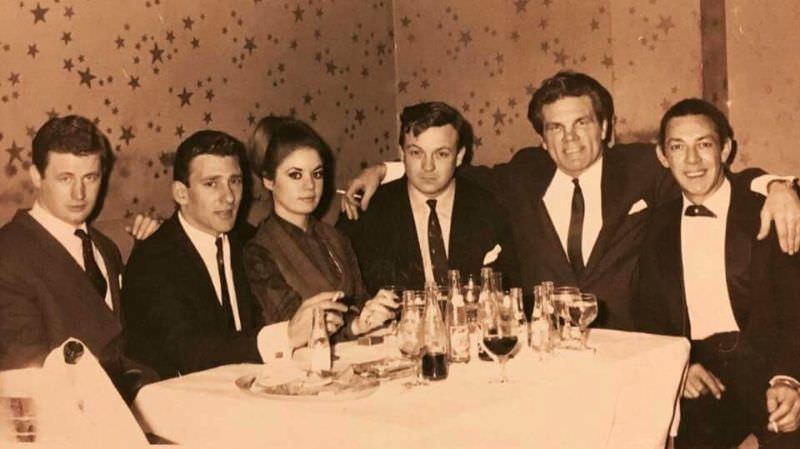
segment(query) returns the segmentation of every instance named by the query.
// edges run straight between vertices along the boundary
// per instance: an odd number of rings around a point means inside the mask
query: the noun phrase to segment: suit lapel
[[[277,221],[277,218],[270,217],[263,223],[267,228],[276,251],[280,252],[279,257],[283,259],[286,264],[293,267],[295,273],[304,278],[303,287],[304,291],[298,290],[303,297],[307,297],[309,292],[317,293],[334,289],[336,286],[332,284],[305,254],[290,236]]]
[[[682,200],[678,199],[665,206],[660,220],[664,227],[662,232],[658,234],[660,238],[658,246],[660,282],[657,287],[662,291],[657,293],[659,297],[666,299],[670,322],[673,324],[673,328],[680,331],[681,335],[690,336],[690,331],[683,278],[681,231]],[[642,295],[649,295],[654,293],[648,292],[641,292]]]
[[[114,313],[119,319],[120,313],[120,285],[119,283],[121,267],[118,266],[114,250],[105,245],[105,240],[99,237],[97,232],[94,228],[89,227],[89,234],[93,242],[101,256],[106,269],[107,281],[112,303]]]
[[[613,151],[606,151],[603,161],[603,171],[601,181],[601,206],[603,223],[594,246],[591,251],[584,274],[584,278],[590,277],[604,254],[607,247],[620,225],[621,221],[625,218],[627,202],[624,200],[627,181],[627,170],[623,158],[615,157]]]
[[[15,218],[20,220],[27,229],[36,236],[36,241],[48,260],[52,262],[52,266],[62,267],[64,272],[58,274],[64,278],[69,278],[71,282],[64,284],[63,289],[72,289],[76,290],[71,295],[79,298],[86,306],[99,312],[117,322],[118,304],[115,304],[115,312],[111,311],[100,296],[83,269],[62,244],[26,212],[19,212]]]
[[[467,260],[466,250],[471,247],[476,243],[468,241],[469,231],[473,226],[468,199],[462,190],[458,189],[458,181],[456,180],[453,208],[451,215],[451,219],[450,232],[448,242],[448,268],[453,269],[455,265],[454,261],[460,261]]]
[[[758,203],[745,190],[744,186],[739,187],[735,181],[735,175],[731,175],[731,201],[728,214],[725,241],[725,264],[727,285],[735,318],[739,327],[743,329],[750,304],[746,300],[751,297],[750,292],[751,287],[749,273],[749,269],[752,251],[753,237],[757,232]]]
[[[404,281],[412,286],[417,285],[421,288],[424,285],[425,279],[422,257],[419,240],[416,230],[416,225],[414,219],[406,182],[402,182],[402,190],[398,198],[399,207],[398,214],[398,222],[394,228],[398,232],[394,239],[397,243],[396,247],[398,251],[398,262],[396,266],[400,267],[400,275],[398,281]],[[451,228],[451,236],[453,232]]]
[[[533,209],[541,235],[536,237],[541,241],[540,250],[544,261],[550,260],[554,265],[552,269],[556,272],[556,278],[571,284],[577,284],[577,280],[571,266],[556,229],[545,204],[543,198],[555,174],[556,165],[549,157],[542,172],[542,176],[538,176],[531,180],[531,186]]]

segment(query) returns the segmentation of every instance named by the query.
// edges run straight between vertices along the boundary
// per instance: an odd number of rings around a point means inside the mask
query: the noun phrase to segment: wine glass
[[[481,328],[482,334],[481,345],[485,351],[490,357],[498,362],[500,367],[500,379],[496,382],[501,383],[505,383],[509,382],[506,373],[505,365],[517,345],[519,340],[516,328],[515,306],[509,301],[500,301],[495,303],[495,307],[486,307],[482,310],[485,314],[481,322]]]
[[[578,301],[574,301],[579,305],[580,311],[578,321],[581,337],[581,344],[584,349],[591,349],[596,351],[596,348],[591,348],[587,345],[588,335],[588,327],[596,318],[598,314],[598,301],[595,295],[590,293],[581,293]]]

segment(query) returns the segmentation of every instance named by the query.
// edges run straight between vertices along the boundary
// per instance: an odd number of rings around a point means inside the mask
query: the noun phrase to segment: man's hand
[[[359,173],[356,178],[352,179],[348,184],[345,196],[341,199],[341,210],[346,213],[349,219],[353,220],[357,220],[359,215],[359,207],[364,210],[368,209],[369,202],[385,176],[386,170],[385,164],[381,163],[365,168]],[[360,193],[360,199],[357,197]]]
[[[371,331],[381,326],[387,321],[393,319],[396,315],[396,310],[399,306],[396,295],[390,291],[381,289],[375,297],[366,302],[358,318],[353,321],[351,328],[354,335],[360,335]]]
[[[768,430],[775,432],[791,432],[797,429],[800,424],[800,394],[796,389],[786,385],[778,384],[769,388],[766,393],[767,410],[770,414],[769,417]]]
[[[690,365],[688,370],[687,377],[683,392],[683,397],[689,399],[695,399],[705,394],[711,393],[716,399],[720,399],[722,394],[725,390],[725,386],[722,383],[714,374],[706,370],[700,363],[695,363]]]
[[[134,222],[130,225],[125,226],[125,231],[136,240],[144,240],[155,232],[164,221],[159,218],[152,216],[149,214],[137,214],[134,219]]]
[[[782,252],[792,255],[800,251],[800,200],[791,185],[785,182],[771,182],[769,186],[769,193],[761,212],[761,226],[757,238],[760,240],[766,237],[769,233],[771,222],[774,221],[777,234]]]
[[[335,300],[342,296],[342,292],[335,291],[320,293],[304,301],[289,322],[288,327],[289,340],[292,347],[297,348],[306,345],[311,333],[313,314],[314,308],[320,308],[325,311],[330,313],[326,313],[326,322],[330,334],[332,327],[334,332],[343,324],[342,314],[348,310],[346,305],[335,302]]]

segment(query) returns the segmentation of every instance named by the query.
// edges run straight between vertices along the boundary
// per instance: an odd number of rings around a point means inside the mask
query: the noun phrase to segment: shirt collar
[[[178,211],[178,215],[179,221],[187,235],[192,242],[198,249],[203,248],[216,248],[216,240],[219,236],[213,236],[191,225],[183,216],[182,212]],[[227,235],[222,234],[223,239],[223,243],[227,241]]]
[[[726,218],[730,204],[731,192],[731,187],[727,177],[724,177],[722,183],[718,189],[703,201],[702,205],[707,208],[716,215],[717,218]],[[688,205],[694,204],[688,199],[685,194],[682,194],[683,202],[682,210],[685,210]]]
[[[437,201],[436,208],[437,215],[441,217],[450,216],[453,208],[454,198],[456,187],[455,178],[452,183],[441,193],[435,198],[429,198],[425,195],[415,189],[409,184],[407,188],[412,209],[420,211],[424,210],[425,212],[429,211],[429,207],[426,202],[430,199],[434,199]]]
[[[38,200],[34,202],[29,214],[44,227],[48,232],[59,240],[64,241],[68,238],[77,238],[74,233],[78,228],[88,233],[88,229],[85,222],[76,227],[72,224],[66,222],[57,217],[45,207],[40,204]]]

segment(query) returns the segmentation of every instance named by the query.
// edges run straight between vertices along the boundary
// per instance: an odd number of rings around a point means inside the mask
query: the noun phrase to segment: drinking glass
[[[488,355],[499,363],[500,369],[500,378],[495,382],[502,383],[508,383],[505,366],[510,355],[515,349],[519,341],[516,327],[515,307],[511,301],[495,301],[494,307],[482,307],[483,316],[481,322],[481,330],[482,336],[480,344]]]
[[[580,312],[578,322],[581,335],[581,344],[584,349],[591,349],[596,351],[596,348],[590,348],[587,344],[589,331],[588,327],[596,318],[598,314],[598,301],[595,295],[590,293],[581,293],[578,301],[577,302],[580,306]]]
[[[573,326],[571,322],[569,310],[569,305],[580,299],[580,292],[577,287],[565,286],[561,286],[554,289],[552,297],[553,306],[558,319],[561,323],[561,330],[562,346],[567,347],[573,347],[577,341],[579,336],[574,334],[577,330],[577,326]]]
[[[416,291],[406,290],[404,293],[404,308],[402,317],[398,325],[397,334],[399,349],[402,355],[409,359],[414,363],[415,381],[405,385],[410,386],[414,386],[424,384],[419,380],[420,374],[420,361],[424,347],[423,334],[423,321],[422,316],[425,305],[418,305],[414,303]]]

